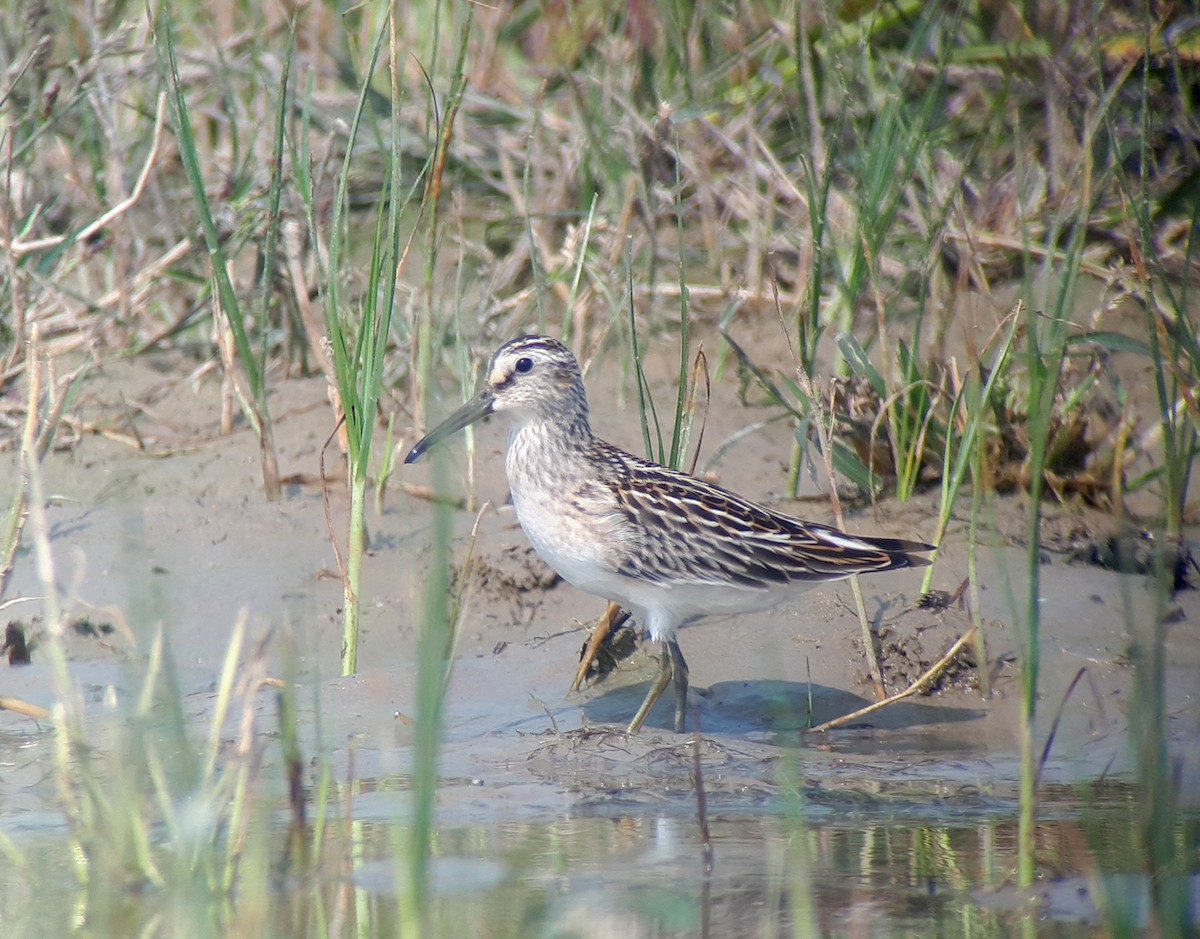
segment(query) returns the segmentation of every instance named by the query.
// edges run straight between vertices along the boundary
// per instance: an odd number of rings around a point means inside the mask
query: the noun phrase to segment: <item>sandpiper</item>
[[[917,541],[857,536],[771,510],[710,483],[629,454],[593,435],[581,371],[574,355],[555,339],[532,334],[507,342],[493,354],[482,391],[411,448],[404,461],[411,464],[439,441],[494,412],[509,418],[505,467],[518,520],[537,553],[564,579],[584,591],[621,603],[662,647],[659,675],[627,729],[635,734],[672,678],[676,689],[675,730],[683,730],[689,672],[676,637],[676,628],[701,616],[754,612],[781,604],[817,582],[836,580],[855,574],[926,565],[933,546]]]

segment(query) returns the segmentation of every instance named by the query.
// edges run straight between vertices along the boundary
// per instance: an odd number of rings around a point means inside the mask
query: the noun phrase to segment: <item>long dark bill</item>
[[[494,402],[494,393],[486,386],[477,396],[466,403],[457,411],[431,431],[410,450],[404,460],[405,464],[413,463],[439,442],[492,413]]]

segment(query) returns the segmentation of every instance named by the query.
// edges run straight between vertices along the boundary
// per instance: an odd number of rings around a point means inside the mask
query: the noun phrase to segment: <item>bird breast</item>
[[[625,520],[610,489],[571,451],[540,437],[529,428],[513,433],[506,456],[506,469],[514,506],[522,528],[537,553],[564,579],[583,590],[605,596],[620,579],[617,574],[628,536]]]

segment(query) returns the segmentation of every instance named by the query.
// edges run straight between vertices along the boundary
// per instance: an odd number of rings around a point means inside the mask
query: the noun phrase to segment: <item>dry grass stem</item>
[[[0,695],[0,710],[11,711],[36,720],[44,720],[49,717],[50,712],[44,708],[11,696]]]
[[[857,720],[892,704],[922,692],[933,683],[966,645],[973,641],[977,627],[973,625],[962,634],[942,657],[905,689],[855,711],[807,729],[806,733],[821,733]]]

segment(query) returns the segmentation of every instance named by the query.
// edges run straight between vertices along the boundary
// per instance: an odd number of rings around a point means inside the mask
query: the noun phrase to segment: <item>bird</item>
[[[681,626],[706,616],[755,612],[775,607],[815,584],[864,573],[927,565],[934,546],[915,540],[858,536],[770,509],[712,483],[635,456],[597,437],[592,431],[587,397],[579,362],[565,345],[545,335],[525,335],[502,344],[492,355],[481,391],[412,447],[404,461],[411,465],[442,440],[493,413],[509,420],[504,464],[517,519],[533,548],[560,577],[583,591],[621,604],[661,648],[659,672],[626,732],[636,734],[669,683],[676,692],[675,731],[683,731],[689,673],[676,633]]]

